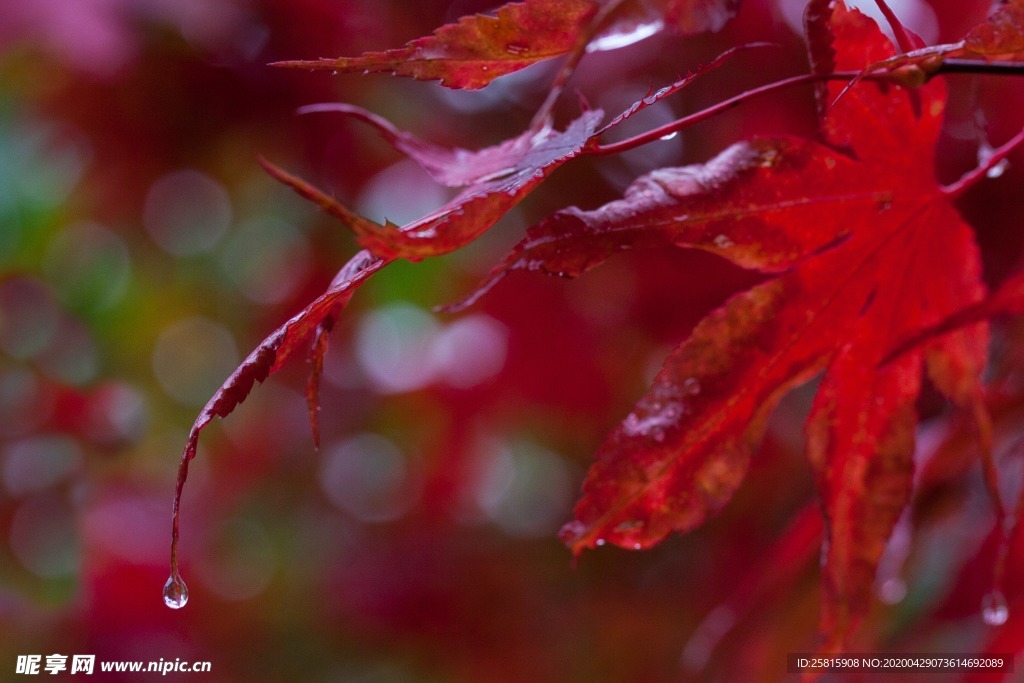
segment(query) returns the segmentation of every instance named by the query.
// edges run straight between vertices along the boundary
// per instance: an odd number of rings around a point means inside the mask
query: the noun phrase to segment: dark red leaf
[[[539,131],[527,131],[520,136],[478,152],[459,150],[444,151],[421,143],[410,135],[399,136],[397,131],[377,117],[360,116],[387,133],[387,139],[438,175],[469,187],[439,209],[405,226],[399,227],[390,223],[382,226],[359,216],[320,190],[265,161],[263,165],[270,174],[350,227],[363,247],[382,258],[390,259],[401,258],[417,261],[426,257],[444,254],[463,246],[482,234],[557,168],[580,153],[592,138],[604,113],[599,110],[586,111],[563,131],[546,128]],[[483,169],[483,176],[476,171],[477,164]]]
[[[625,249],[673,245],[698,248],[715,253],[741,266],[770,273],[782,272],[810,255],[845,237],[856,222],[871,219],[880,207],[891,203],[892,193],[867,180],[856,162],[810,141],[794,138],[752,140],[734,145],[706,164],[657,170],[637,180],[627,190],[623,199],[589,212],[570,207],[528,229],[528,234],[466,303],[470,303],[512,270],[535,270],[572,278]],[[829,178],[828,192],[805,194],[806,178]]]
[[[177,574],[176,550],[178,535],[178,512],[183,488],[188,475],[189,464],[196,454],[200,434],[215,416],[226,417],[248,396],[255,382],[261,382],[280,369],[295,352],[304,346],[311,334],[348,302],[354,292],[372,275],[389,262],[364,251],[360,251],[339,271],[326,291],[319,297],[277,329],[254,349],[208,401],[194,422],[180,462],[174,505],[172,537],[172,576]],[[315,363],[319,363],[325,348],[318,343],[313,350]]]
[[[276,62],[274,66],[342,72],[385,72],[422,80],[440,80],[441,85],[456,89],[481,89],[500,76],[509,74],[541,61],[582,49],[593,38],[613,39],[614,44],[621,42],[618,38],[634,35],[650,35],[665,28],[684,35],[721,29],[735,13],[740,0],[607,0],[527,0],[503,5],[493,16],[477,15],[464,17],[456,23],[442,26],[430,36],[412,40],[401,48],[364,54],[358,57]]]
[[[539,61],[566,53],[574,47],[584,29],[597,12],[597,3],[586,0],[528,0],[520,3],[510,3],[500,8],[494,17],[482,15],[464,17],[454,24],[442,26],[430,36],[416,39],[397,49],[366,53],[358,57],[278,62],[276,66],[349,72],[383,72],[425,80],[440,80],[442,85],[450,88],[481,89],[497,77],[518,71]]]

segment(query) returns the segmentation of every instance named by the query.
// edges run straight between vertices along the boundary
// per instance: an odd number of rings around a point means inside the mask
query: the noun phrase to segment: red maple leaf
[[[948,72],[992,69],[994,60],[1006,60],[1003,66],[1012,67],[1014,62],[1024,61],[1024,0],[1008,0],[995,8],[986,21],[974,27],[958,42],[922,47],[905,29],[885,3],[880,4],[897,36],[902,37],[901,44],[903,52],[875,63],[864,69],[860,77],[888,72],[890,79],[915,88],[930,79],[942,70]],[[819,23],[808,22],[808,36],[811,43],[812,63],[817,67],[826,67],[816,73],[828,72],[827,55],[829,48]],[[826,0],[813,0],[809,3],[808,17],[825,17],[830,10],[831,4]],[[826,56],[820,63],[815,57]],[[953,64],[958,58],[969,58]]]
[[[379,52],[369,52],[357,57],[326,58],[277,62],[275,66],[343,72],[385,72],[422,80],[439,80],[441,85],[455,89],[480,89],[491,83],[495,78],[515,72],[540,61],[580,51],[595,38],[634,35],[650,35],[666,28],[684,35],[719,29],[735,14],[738,0],[526,0],[502,5],[493,16],[479,14],[462,18],[456,23],[440,27],[432,35],[412,40],[403,47]]]
[[[652,172],[629,187],[624,198],[593,211],[564,210],[535,226],[495,272],[488,284],[511,270],[540,270],[572,277],[626,248],[672,244],[703,249],[768,275],[766,282],[735,296],[703,320],[666,361],[650,389],[602,446],[563,538],[575,553],[606,542],[637,550],[658,543],[670,533],[692,530],[728,501],[742,481],[773,406],[789,390],[824,372],[807,424],[807,454],[816,476],[826,527],[822,629],[828,639],[824,649],[839,649],[869,605],[875,568],[911,492],[916,399],[920,391],[922,364],[941,393],[960,405],[975,402],[988,332],[983,322],[931,339],[884,364],[891,350],[910,335],[980,301],[986,295],[973,234],[951,204],[956,188],[939,185],[932,169],[945,101],[944,85],[935,81],[912,93],[891,84],[860,81],[821,119],[824,143],[790,137],[753,140],[735,145],[706,164]],[[892,47],[871,20],[838,4],[829,19],[836,70],[858,70],[893,56]],[[842,87],[831,85],[832,99]]]

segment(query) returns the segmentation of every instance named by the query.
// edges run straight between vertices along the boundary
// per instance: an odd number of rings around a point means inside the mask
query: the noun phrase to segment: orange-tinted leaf
[[[407,134],[398,135],[398,131],[378,117],[360,116],[386,133],[387,139],[422,164],[436,176],[441,176],[453,184],[468,184],[467,188],[444,206],[405,226],[399,227],[390,223],[380,225],[359,216],[325,193],[267,162],[262,162],[270,174],[350,227],[357,236],[360,245],[382,258],[402,258],[417,261],[426,257],[444,254],[463,246],[482,234],[558,167],[579,154],[593,137],[603,114],[599,109],[583,113],[563,131],[547,128],[540,131],[527,131],[520,136],[481,151],[445,150],[428,145]]]
[[[416,39],[397,49],[366,53],[360,57],[279,62],[277,66],[347,72],[385,72],[422,80],[441,80],[441,85],[452,88],[480,89],[498,77],[517,71],[540,61],[566,53],[574,47],[587,24],[597,12],[597,3],[586,0],[528,0],[505,5],[496,12],[496,16],[477,15],[464,17],[456,23],[442,26],[430,36]]]
[[[1024,52],[1024,3],[1020,0],[1011,0],[1001,6],[989,17],[987,21],[971,30],[965,38],[964,43],[967,50],[974,53],[984,55],[1003,55]]]
[[[740,0],[525,0],[504,5],[492,16],[478,14],[441,27],[430,36],[412,40],[401,48],[364,54],[358,57],[327,58],[278,62],[275,66],[343,72],[385,72],[422,80],[439,80],[441,85],[455,89],[481,89],[498,77],[509,74],[541,61],[579,50],[592,39],[597,38],[594,47],[623,45],[666,29],[685,35],[721,29],[735,13]]]

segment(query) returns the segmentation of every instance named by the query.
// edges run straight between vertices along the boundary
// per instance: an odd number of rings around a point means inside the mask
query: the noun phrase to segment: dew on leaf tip
[[[990,167],[986,172],[986,178],[993,179],[1001,177],[1008,168],[1009,164],[1007,159],[1003,159]]]
[[[992,626],[999,626],[1003,624],[1008,620],[1009,612],[1006,599],[1002,592],[998,590],[995,590],[985,595],[982,601],[982,618],[985,624]]]
[[[176,574],[172,573],[165,584],[163,590],[163,599],[166,606],[172,609],[180,609],[186,605],[188,601],[188,589],[181,577]]]
[[[713,243],[717,248],[722,249],[727,249],[735,246],[733,241],[725,234],[719,234],[714,238]]]

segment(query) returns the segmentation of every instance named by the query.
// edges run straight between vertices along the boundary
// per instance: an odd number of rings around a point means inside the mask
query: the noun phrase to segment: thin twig
[[[942,192],[951,197],[957,197],[987,175],[989,171],[998,165],[1011,153],[1024,142],[1024,128],[1012,138],[994,150],[985,162],[962,176],[960,179],[951,184],[941,188]]]
[[[849,80],[861,72],[846,71],[827,74],[803,74],[778,81],[746,91],[712,106],[641,134],[618,142],[586,148],[585,153],[600,156],[620,153],[654,141],[709,119],[721,113],[753,99],[791,87],[808,84],[824,80]]]

